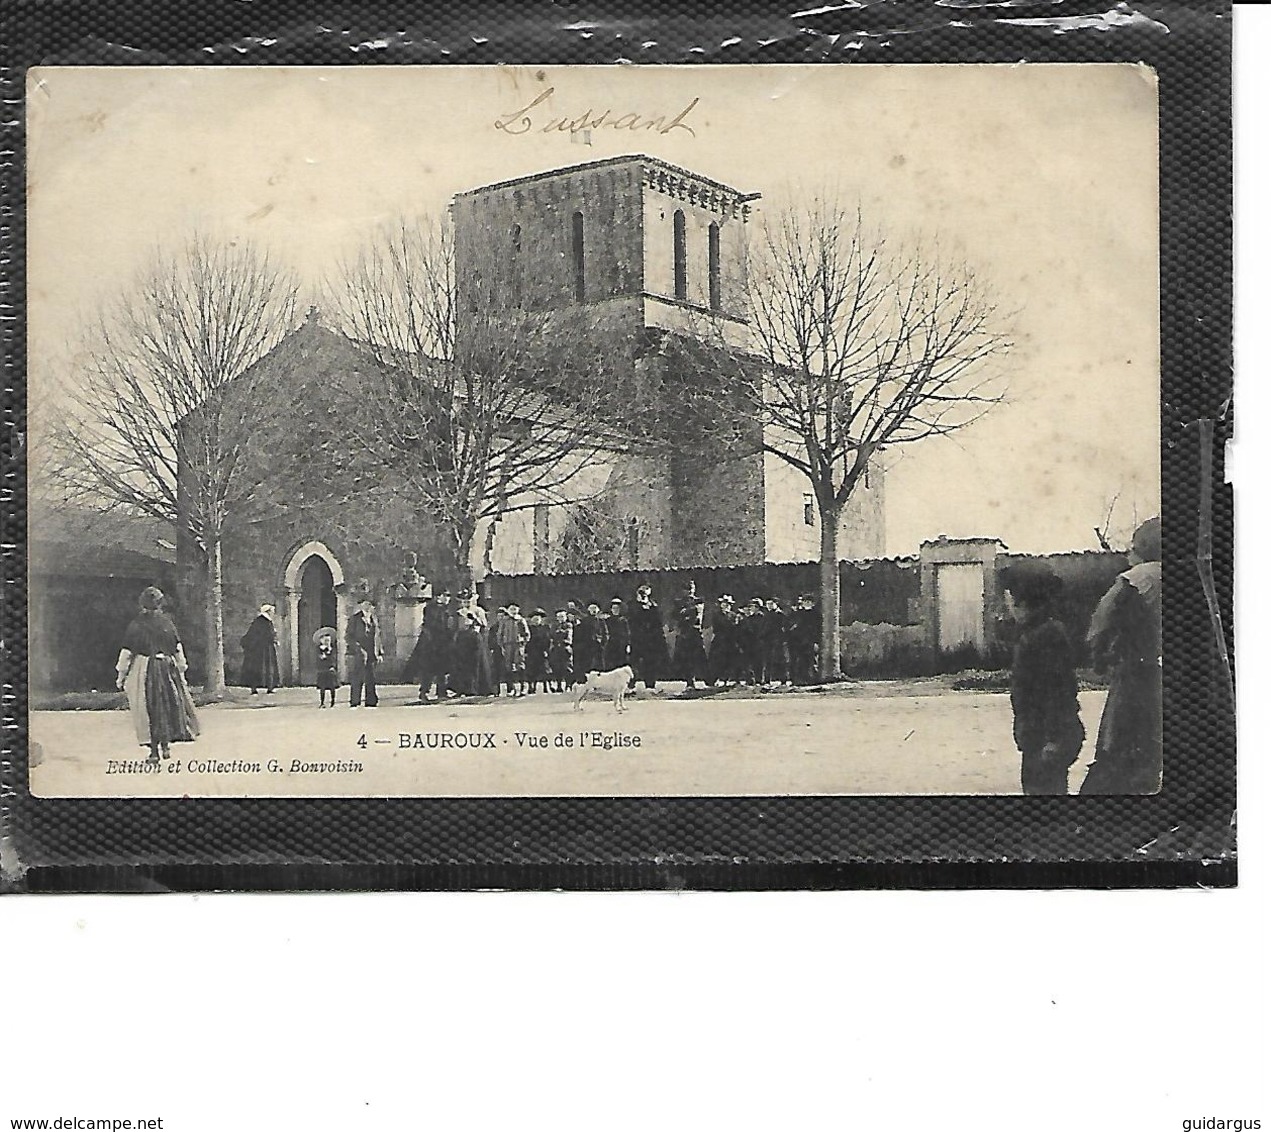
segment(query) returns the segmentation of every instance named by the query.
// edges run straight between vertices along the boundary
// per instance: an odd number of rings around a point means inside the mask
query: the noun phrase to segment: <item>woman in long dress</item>
[[[138,743],[149,748],[149,762],[170,757],[170,742],[193,742],[199,731],[194,705],[184,678],[187,662],[176,628],[170,617],[162,611],[163,593],[156,587],[148,587],[140,596],[140,612],[127,629],[117,663],[117,687],[126,692]]]
[[[460,611],[453,647],[450,676],[450,689],[462,696],[490,695],[490,680],[488,660],[478,623],[471,610],[464,609]]]

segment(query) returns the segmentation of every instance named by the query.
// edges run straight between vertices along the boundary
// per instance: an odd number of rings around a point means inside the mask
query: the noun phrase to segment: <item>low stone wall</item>
[[[853,622],[840,626],[840,663],[845,674],[861,676],[894,676],[923,674],[930,669],[930,658],[926,643],[926,632],[924,624],[869,624],[861,622]]]

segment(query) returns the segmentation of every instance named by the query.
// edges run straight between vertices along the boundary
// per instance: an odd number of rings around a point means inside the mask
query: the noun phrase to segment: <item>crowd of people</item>
[[[419,681],[420,699],[566,692],[593,673],[631,667],[631,682],[655,691],[659,680],[683,680],[687,688],[812,684],[818,671],[820,611],[806,593],[789,605],[756,595],[741,604],[727,593],[707,601],[691,582],[665,614],[647,584],[639,587],[629,603],[617,595],[607,603],[568,601],[551,614],[509,600],[490,617],[471,591],[439,592],[425,604],[422,629],[402,675]],[[1159,790],[1162,769],[1161,534],[1159,518],[1143,523],[1133,536],[1129,568],[1118,576],[1093,613],[1086,641],[1093,665],[1109,674],[1109,693],[1099,724],[1093,761],[1080,793],[1141,794]],[[1016,571],[1006,578],[1017,633],[1010,675],[1014,738],[1020,757],[1021,788],[1025,794],[1067,794],[1069,773],[1087,739],[1078,701],[1078,646],[1071,640],[1060,612],[1063,585],[1054,574],[1044,571]],[[160,590],[151,586],[141,595],[139,612],[127,630],[116,666],[118,688],[126,691],[138,740],[154,763],[170,756],[170,744],[194,741],[200,729],[185,678],[186,656]],[[345,628],[345,649],[350,671],[350,706],[377,706],[376,670],[384,654],[374,601],[364,596]],[[269,694],[279,682],[273,607],[265,604],[242,639],[244,682]],[[335,631],[326,626],[314,633],[320,706],[333,705],[338,684]]]
[[[691,581],[670,610],[664,613],[648,585],[641,585],[629,602],[616,595],[608,603],[568,601],[550,613],[541,607],[524,611],[517,601],[509,601],[489,615],[470,591],[436,593],[425,605],[421,633],[402,673],[406,679],[418,679],[421,701],[460,695],[521,695],[567,691],[593,672],[607,672],[627,665],[633,669],[632,687],[640,683],[654,691],[659,680],[682,679],[689,690],[711,686],[805,684],[815,680],[820,628],[819,608],[809,594],[788,605],[758,596],[740,604],[728,593],[708,602]]]

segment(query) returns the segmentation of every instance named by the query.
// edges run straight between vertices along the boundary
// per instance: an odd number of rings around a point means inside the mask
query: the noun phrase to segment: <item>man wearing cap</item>
[[[1069,767],[1077,760],[1085,735],[1079,709],[1076,658],[1060,614],[1062,580],[1047,568],[1010,567],[1003,580],[1014,613],[1016,636],[1011,667],[1010,688],[1014,739],[1021,756],[1021,789],[1027,795],[1067,795]]]
[[[375,708],[378,703],[376,684],[376,666],[382,658],[382,644],[380,638],[378,622],[375,615],[375,604],[368,594],[359,601],[357,612],[349,618],[345,633],[346,651],[350,664],[350,706],[354,708],[361,707],[364,699],[366,708]]]
[[[621,598],[615,596],[610,603],[610,610],[606,620],[606,639],[604,651],[604,670],[609,671],[630,664],[630,625],[624,613],[624,604]]]

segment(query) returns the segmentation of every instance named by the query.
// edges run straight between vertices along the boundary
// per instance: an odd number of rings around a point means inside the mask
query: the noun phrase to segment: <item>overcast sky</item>
[[[452,194],[497,180],[626,153],[648,153],[762,197],[762,210],[830,187],[890,231],[956,248],[1018,313],[1008,403],[959,436],[916,445],[894,464],[888,483],[887,552],[907,555],[936,534],[998,536],[1014,550],[1043,551],[1093,547],[1093,530],[1117,493],[1122,526],[1159,509],[1158,385],[1157,129],[1155,76],[1135,66],[841,66],[529,68],[42,68],[29,73],[29,340],[32,407],[61,370],[81,319],[126,286],[155,246],[173,246],[195,228],[229,237],[247,234],[293,264],[313,284],[376,223],[397,214],[443,210]],[[670,132],[592,130],[590,146],[540,127],[585,113],[674,118],[698,100]],[[549,88],[555,92],[525,115],[513,115]]]

